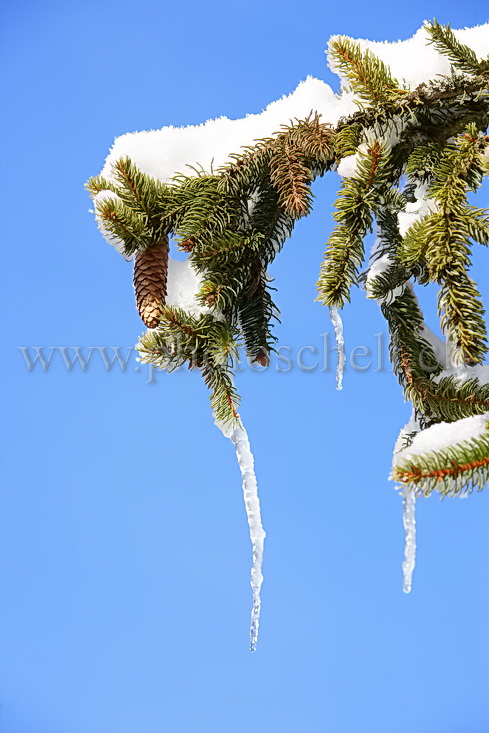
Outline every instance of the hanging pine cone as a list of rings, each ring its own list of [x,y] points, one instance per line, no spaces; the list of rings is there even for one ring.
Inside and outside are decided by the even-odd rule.
[[[264,367],[269,367],[270,363],[269,351],[261,346],[255,357],[254,362],[259,364]]]
[[[158,326],[160,318],[160,311],[165,302],[167,291],[168,257],[169,246],[166,238],[144,250],[136,252],[134,264],[134,285],[137,309],[145,325],[149,328],[154,328]]]

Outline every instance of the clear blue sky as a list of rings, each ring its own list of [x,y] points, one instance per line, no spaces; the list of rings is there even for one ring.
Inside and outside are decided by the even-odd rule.
[[[132,346],[143,329],[132,302],[131,267],[101,239],[90,213],[84,181],[99,170],[115,136],[131,131],[200,122],[221,115],[237,117],[260,110],[311,74],[335,84],[322,53],[334,32],[378,40],[408,38],[427,17],[459,27],[488,21],[483,3],[452,1],[396,3],[364,2],[169,2],[4,0],[1,23],[2,118],[1,189],[3,260],[1,294],[4,325],[1,360],[4,422],[0,524],[0,732],[8,733],[488,733],[489,494],[441,502],[435,497],[419,503],[419,553],[412,595],[402,594],[403,537],[400,499],[388,477],[393,441],[410,413],[390,372],[346,373],[344,392],[335,392],[333,372],[242,373],[238,385],[243,397],[242,412],[255,452],[267,538],[260,638],[257,654],[248,652],[250,542],[233,448],[213,425],[206,393],[197,374],[160,374],[153,385],[132,357],[125,374],[115,367],[107,374],[97,354],[85,373],[77,365],[68,373],[58,353],[45,374],[39,366],[28,372],[18,346]],[[301,223],[274,267],[283,324],[276,330],[283,346],[321,345],[321,334],[331,330],[325,309],[314,303],[316,279],[339,179],[333,175],[317,184],[315,214]],[[363,344],[373,348],[384,325],[377,306],[358,292],[344,314],[348,348]],[[482,290],[488,301],[487,251],[474,257]],[[479,205],[489,205],[487,189]]]

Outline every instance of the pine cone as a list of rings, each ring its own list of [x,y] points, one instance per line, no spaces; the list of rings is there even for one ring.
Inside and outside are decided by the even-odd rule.
[[[134,264],[134,285],[137,309],[145,325],[149,328],[154,328],[158,326],[160,318],[160,312],[165,303],[167,291],[168,257],[169,246],[166,238],[144,250],[136,252]]]
[[[258,352],[253,361],[258,363],[264,367],[269,367],[270,363],[269,353],[267,349],[261,347]]]

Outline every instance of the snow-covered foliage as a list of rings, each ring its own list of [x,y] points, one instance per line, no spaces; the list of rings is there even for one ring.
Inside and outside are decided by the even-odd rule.
[[[230,161],[230,156],[254,141],[271,135],[291,119],[304,119],[313,109],[322,115],[322,121],[336,125],[339,119],[357,111],[355,95],[350,92],[347,79],[339,73],[342,93],[336,94],[328,84],[311,76],[299,83],[296,89],[290,94],[270,103],[261,113],[249,114],[245,118],[234,120],[222,117],[197,125],[181,127],[167,126],[157,130],[128,133],[116,138],[102,169],[102,175],[110,180],[112,176],[111,164],[128,155],[141,171],[168,183],[176,173],[188,171],[188,166],[202,167],[206,170],[215,169]],[[450,62],[428,44],[428,33],[423,25],[411,39],[395,42],[376,42],[358,39],[362,48],[370,50],[389,65],[394,76],[404,81],[410,89],[439,75],[450,75]],[[489,52],[489,23],[473,28],[454,31],[457,39],[473,48],[479,57],[486,57]],[[348,164],[344,159],[345,175]]]
[[[305,119],[313,109],[322,115],[322,121],[336,125],[340,119],[352,114],[358,109],[355,94],[351,92],[347,78],[333,65],[332,70],[340,76],[341,91],[338,95],[326,82],[310,76],[300,83],[294,91],[269,104],[261,113],[254,113],[237,120],[221,117],[200,124],[181,127],[165,126],[160,129],[128,133],[116,138],[100,174],[109,181],[113,179],[112,165],[119,159],[127,156],[142,172],[169,184],[177,173],[192,171],[190,167],[211,170],[230,162],[232,156],[259,139],[273,135],[283,124],[295,119]],[[410,39],[396,42],[380,42],[358,39],[363,50],[369,49],[391,67],[392,73],[411,89],[440,75],[450,74],[450,61],[428,44],[428,35],[424,25]],[[170,257],[169,290],[168,303],[187,309],[192,302],[191,310],[200,313],[203,308],[194,301],[201,277],[188,266],[178,264]],[[471,47],[481,57],[489,54],[489,24],[454,31],[457,39]],[[432,207],[432,202],[423,198],[423,191],[420,185],[418,202],[409,205],[399,216],[403,232]],[[358,155],[342,158],[336,170],[341,177],[354,175]],[[99,219],[99,227],[107,241],[119,249],[120,242],[106,231]],[[113,194],[103,191],[94,196],[94,202]],[[332,36],[329,42],[329,48],[336,37]]]
[[[359,39],[360,46],[363,51],[369,50],[389,67],[393,76],[406,84],[408,88],[413,89],[423,82],[433,79],[438,75],[449,76],[452,70],[449,59],[440,55],[429,42],[429,36],[424,24],[410,39],[396,42],[381,42]],[[476,27],[454,30],[457,40],[473,49],[479,58],[486,58],[489,51],[489,42],[488,38],[489,24],[484,24]],[[350,88],[349,80],[339,72],[335,64],[330,62],[330,68],[341,76],[342,89],[346,91]],[[332,36],[329,42],[329,48],[336,37]]]
[[[485,365],[475,365],[473,366],[465,365],[461,367],[451,367],[446,369],[433,377],[434,382],[439,382],[442,378],[452,377],[458,381],[465,382],[469,380],[476,379],[482,384],[489,384],[489,366]]]
[[[450,448],[458,445],[462,442],[484,435],[487,431],[489,413],[468,417],[451,423],[441,422],[417,433],[412,439],[409,445],[395,453],[394,462],[395,466],[416,456],[421,456],[428,453]]]
[[[308,118],[311,113],[319,114],[322,122],[340,129],[345,120],[364,108],[364,98],[355,85],[354,76],[345,75],[337,43],[351,40],[341,35],[330,38],[328,59],[331,68],[340,78],[340,90],[338,94],[324,81],[310,77],[300,83],[293,92],[269,104],[264,111],[234,121],[223,117],[197,125],[179,128],[166,126],[158,130],[128,133],[115,140],[101,173],[103,185],[94,195],[95,206],[117,194],[105,189],[116,183],[114,163],[126,157],[143,173],[171,187],[177,184],[179,174],[191,175],[192,168],[213,172],[233,161],[235,155],[242,153],[257,140],[272,137],[284,124]],[[403,489],[405,535],[404,590],[410,592],[415,561],[416,541],[415,501],[418,494],[430,492],[435,484],[449,475],[440,462],[442,457],[450,461],[453,469],[449,485],[455,494],[470,481],[476,486],[488,438],[488,413],[429,424],[433,415],[425,414],[422,419],[416,413],[401,433],[394,451],[393,476]],[[371,52],[391,70],[388,81],[384,67],[384,88],[390,93],[403,92],[397,99],[401,108],[410,91],[441,77],[460,78],[465,73],[435,48],[425,24],[409,40],[382,43],[359,39],[359,50]],[[363,141],[353,145],[354,154],[337,154],[329,164],[343,180],[345,191],[352,180],[372,182],[382,169],[387,170],[386,158],[410,128],[408,118],[397,112],[390,120],[387,113],[382,123],[374,116],[363,131]],[[253,459],[247,434],[227,394],[238,426],[216,422],[235,447],[240,469],[253,550],[251,648],[255,649],[258,633],[264,538]],[[382,198],[375,211],[379,231],[365,276],[366,295],[376,298],[382,309],[403,302],[403,316],[416,310],[416,299],[410,277],[388,280],[392,272],[403,267],[381,221],[394,209],[392,202]],[[421,386],[424,395],[429,394],[430,385],[442,385],[448,395],[454,384],[466,385],[467,390],[483,390],[489,383],[489,367],[466,365],[461,357],[454,358],[454,347],[447,332],[447,344],[434,334],[421,318],[414,335],[428,347],[435,366]],[[219,323],[224,311],[202,303],[203,274],[191,260],[181,262],[169,257],[166,305],[185,312],[195,319],[209,315]],[[440,209],[426,175],[411,183],[411,189],[396,210],[395,225],[397,239],[406,239]],[[473,50],[480,60],[489,56],[489,23],[478,27],[453,31],[456,39]],[[341,389],[345,359],[343,327],[336,303],[342,299],[328,303],[338,350],[337,388]],[[363,213],[367,223],[356,239],[360,244],[354,255],[360,261],[363,255],[363,237],[371,222],[373,208],[365,205]],[[257,203],[256,190],[244,193],[244,221],[248,222]],[[123,253],[122,241],[106,228],[102,216],[97,215],[98,224],[106,240]],[[469,446],[475,458],[469,467],[459,461],[457,450]],[[403,379],[413,389],[414,379],[410,371]],[[300,181],[306,191],[309,173],[314,177],[312,168]],[[374,156],[371,179],[368,172],[369,156]],[[255,359],[266,366],[268,352]],[[378,288],[381,282],[388,282],[387,288]],[[447,401],[456,404],[456,399],[448,396]],[[286,234],[292,231],[284,224]]]

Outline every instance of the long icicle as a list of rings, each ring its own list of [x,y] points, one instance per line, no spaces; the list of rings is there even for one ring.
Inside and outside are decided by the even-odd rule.
[[[261,604],[260,591],[263,580],[262,567],[265,533],[262,525],[257,483],[254,467],[254,460],[247,433],[243,425],[235,427],[230,437],[235,447],[242,478],[242,485],[253,551],[253,563],[251,573],[251,584],[253,592],[253,603],[251,616],[250,639],[250,650],[255,652],[257,642]]]
[[[334,327],[338,357],[336,375],[336,390],[342,390],[343,374],[346,361],[344,336],[342,319],[336,306],[333,306],[329,308],[331,321]]]
[[[251,615],[250,640],[250,650],[255,652],[258,637],[261,603],[260,593],[263,580],[262,569],[265,533],[262,524],[257,482],[254,467],[254,460],[249,441],[248,435],[238,416],[238,422],[233,426],[215,419],[216,425],[226,437],[230,439],[234,444],[241,474],[243,491],[253,553],[253,561],[251,573],[251,584],[253,592],[253,603]]]
[[[415,515],[416,501],[415,493],[411,491],[403,497],[403,521],[405,532],[405,558],[403,564],[403,589],[405,593],[410,593],[412,586],[412,577],[416,560],[416,517]]]

